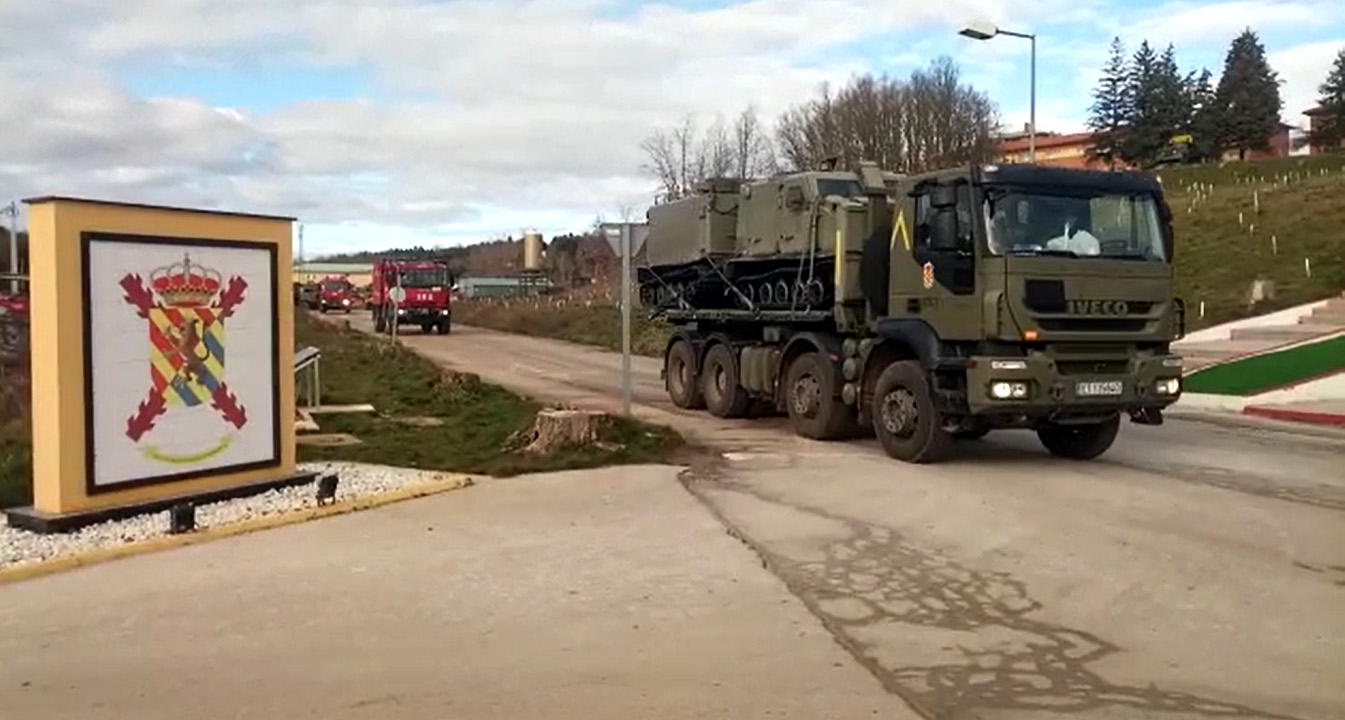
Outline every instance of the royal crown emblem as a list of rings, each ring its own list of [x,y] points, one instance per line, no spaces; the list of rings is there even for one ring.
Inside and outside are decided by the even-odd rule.
[[[244,301],[248,284],[242,276],[232,276],[226,284],[219,272],[194,263],[185,252],[182,261],[150,271],[147,283],[134,273],[128,273],[119,281],[125,300],[147,324],[149,389],[144,400],[126,421],[126,436],[136,444],[156,426],[157,420],[171,408],[190,408],[207,405],[215,410],[226,424],[241,430],[248,422],[246,410],[228,386],[225,376],[225,322]],[[213,446],[186,455],[170,455],[151,444],[140,449],[149,458],[172,464],[191,464],[224,452],[233,440],[227,433]]]
[[[195,307],[208,305],[212,301],[222,285],[222,276],[218,272],[200,265],[193,264],[188,253],[184,254],[182,262],[152,270],[149,276],[150,284],[155,293],[169,306],[178,307]]]

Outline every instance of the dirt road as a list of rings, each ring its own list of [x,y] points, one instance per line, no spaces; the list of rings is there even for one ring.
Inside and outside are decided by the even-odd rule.
[[[657,361],[633,359],[634,397],[638,416],[668,424],[728,454],[724,468],[687,481],[693,492],[756,551],[848,650],[887,687],[927,718],[1036,718],[1063,712],[1097,718],[1345,718],[1345,535],[1345,435],[1172,419],[1158,428],[1127,424],[1111,453],[1090,464],[1048,458],[1028,433],[1000,433],[966,445],[963,459],[930,468],[889,461],[872,442],[818,443],[793,437],[779,418],[725,421],[674,409],[663,392]],[[450,336],[403,335],[405,344],[444,364],[543,399],[611,410],[619,406],[619,355],[563,343],[456,327]]]

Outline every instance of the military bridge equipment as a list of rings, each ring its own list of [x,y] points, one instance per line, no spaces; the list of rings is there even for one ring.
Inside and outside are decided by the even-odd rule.
[[[755,403],[787,414],[796,434],[815,439],[839,439],[874,432],[889,456],[912,463],[936,462],[952,453],[957,441],[978,438],[995,429],[1030,429],[1052,454],[1086,461],[1110,448],[1124,415],[1141,424],[1157,424],[1181,391],[1182,362],[1169,348],[1182,335],[1183,304],[1173,296],[1171,215],[1160,185],[1149,174],[1022,165],[972,165],[905,177],[863,162],[852,171],[806,171],[751,181],[709,180],[689,195],[649,209],[649,232],[637,272],[641,304],[676,328],[664,355],[664,382],[674,404],[728,418],[745,416]]]

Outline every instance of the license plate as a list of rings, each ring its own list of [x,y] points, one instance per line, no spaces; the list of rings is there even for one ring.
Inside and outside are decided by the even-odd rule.
[[[1076,394],[1083,397],[1100,396],[1114,396],[1123,394],[1123,382],[1118,380],[1116,381],[1082,382],[1076,384]]]

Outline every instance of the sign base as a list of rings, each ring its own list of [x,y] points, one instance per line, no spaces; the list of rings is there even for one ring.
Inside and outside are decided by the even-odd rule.
[[[318,475],[313,472],[303,472],[262,481],[217,490],[183,494],[151,500],[59,514],[47,513],[38,510],[31,506],[8,509],[4,511],[9,526],[40,534],[66,533],[95,524],[165,511],[178,503],[191,502],[200,505],[254,496],[276,489],[312,484]]]

